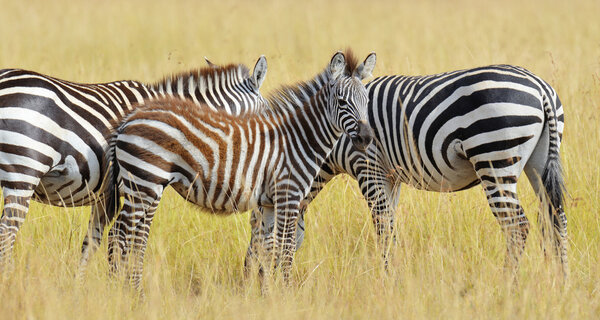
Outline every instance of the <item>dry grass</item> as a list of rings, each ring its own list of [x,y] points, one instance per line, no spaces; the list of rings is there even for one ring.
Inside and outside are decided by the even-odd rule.
[[[435,194],[404,188],[398,215],[398,240],[389,274],[382,273],[368,210],[354,181],[342,176],[327,187],[310,209],[305,246],[297,253],[293,289],[275,289],[270,296],[261,296],[256,285],[243,283],[242,262],[249,236],[248,214],[219,219],[200,212],[171,192],[163,200],[154,223],[146,261],[145,284],[147,299],[139,304],[121,283],[108,279],[105,252],[96,255],[81,287],[74,278],[89,211],[85,208],[66,209],[34,204],[18,239],[15,252],[15,272],[0,283],[0,319],[13,318],[135,318],[144,319],[185,318],[461,318],[596,318],[600,312],[600,151],[600,30],[598,1],[405,1],[338,1],[235,2],[228,0],[198,3],[193,1],[51,1],[0,1],[0,67],[22,67],[76,81],[93,82],[126,79],[152,81],[170,73],[203,65],[203,55],[218,63],[238,61],[252,65],[261,53],[268,57],[269,71],[263,93],[281,84],[308,78],[325,67],[334,51],[349,45],[361,56],[375,50],[379,57],[375,74],[424,74],[495,63],[522,65],[550,82],[558,91],[565,106],[566,128],[562,152],[570,196],[567,205],[571,246],[571,282],[566,288],[558,284],[559,275],[544,259],[539,246],[539,229],[534,225],[519,274],[519,288],[510,288],[502,271],[505,246],[498,226],[490,213],[480,188],[453,194]],[[537,203],[526,181],[519,186],[522,200],[531,220],[535,221]]]

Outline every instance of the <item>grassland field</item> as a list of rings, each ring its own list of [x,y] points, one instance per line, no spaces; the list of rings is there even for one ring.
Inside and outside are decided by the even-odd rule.
[[[14,272],[0,282],[0,319],[453,319],[564,319],[597,319],[600,315],[600,15],[599,0],[566,1],[477,1],[473,0],[379,1],[137,1],[12,1],[0,0],[0,68],[19,67],[78,82],[101,82],[125,79],[153,82],[168,74],[204,66],[204,55],[217,63],[242,62],[252,66],[260,54],[265,54],[270,68],[262,92],[267,93],[281,84],[307,79],[324,68],[335,51],[350,46],[361,58],[373,50],[379,56],[374,76],[391,74],[420,75],[497,63],[520,64],[543,78],[556,88],[565,108],[565,131],[561,152],[568,188],[566,210],[569,220],[570,282],[562,286],[556,266],[546,260],[539,245],[540,234],[536,219],[538,202],[525,178],[520,180],[518,193],[533,226],[518,275],[519,286],[509,286],[503,270],[505,241],[479,186],[459,193],[439,194],[403,187],[397,218],[397,244],[392,248],[389,273],[383,272],[368,208],[355,182],[347,176],[336,177],[308,209],[306,242],[296,255],[292,287],[276,286],[269,295],[262,295],[256,282],[244,282],[243,259],[250,234],[247,213],[222,218],[203,213],[171,191],[164,197],[154,222],[145,262],[145,300],[139,301],[123,284],[108,277],[105,246],[93,258],[81,285],[75,280],[81,243],[87,228],[89,208],[60,208],[34,203],[17,239],[14,255]]]

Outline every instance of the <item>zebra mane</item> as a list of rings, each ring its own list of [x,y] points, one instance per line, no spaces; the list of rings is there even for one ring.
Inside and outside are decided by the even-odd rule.
[[[224,66],[213,65],[195,70],[179,73],[164,77],[163,79],[149,86],[162,93],[191,92],[201,88],[206,88],[210,85],[212,87],[221,87],[223,84],[223,78],[225,77],[235,81],[226,85],[233,85],[241,83],[250,77],[249,68],[242,64],[229,64]]]
[[[289,112],[301,107],[312,99],[329,80],[331,76],[328,68],[327,68],[309,80],[290,85],[284,85],[277,89],[266,98],[268,110],[276,112]]]
[[[271,111],[286,111],[288,112],[302,106],[318,93],[325,84],[330,80],[331,75],[327,66],[324,70],[309,80],[304,82],[299,82],[292,85],[284,85],[269,95],[266,99]],[[346,59],[345,76],[351,76],[358,65],[358,60],[351,49],[347,48],[344,53]]]
[[[345,72],[344,72],[346,76],[351,76],[357,67],[358,65],[358,60],[355,55],[353,51],[349,48],[345,48],[344,54],[346,62]]]

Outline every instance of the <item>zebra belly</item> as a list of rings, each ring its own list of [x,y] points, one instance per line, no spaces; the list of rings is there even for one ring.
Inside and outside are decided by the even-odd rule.
[[[195,182],[192,188],[184,186],[181,182],[172,185],[177,192],[185,199],[210,211],[216,214],[229,214],[251,210],[258,206],[261,192],[260,188],[253,188],[250,184],[237,189],[236,192],[231,192],[232,188],[217,187],[213,192],[209,192],[210,188],[210,183]]]
[[[422,177],[421,180],[413,179],[407,181],[403,178],[403,182],[415,188],[420,190],[440,192],[453,192],[467,189],[479,184],[479,180],[471,164],[466,165],[456,166],[454,171],[445,173],[443,177],[438,181],[434,181],[431,177]]]
[[[417,189],[428,191],[443,192],[452,192],[467,189],[479,184],[479,179],[472,163],[466,157],[463,146],[461,141],[456,140],[449,144],[448,149],[441,151],[433,152],[434,158],[428,161],[435,162],[438,169],[437,171],[432,167],[428,167],[428,171],[421,169],[414,169],[410,170],[410,174],[406,174],[399,178],[401,181]],[[396,170],[395,175],[400,175]],[[397,165],[398,169],[403,165]],[[441,157],[443,153],[446,157]]]

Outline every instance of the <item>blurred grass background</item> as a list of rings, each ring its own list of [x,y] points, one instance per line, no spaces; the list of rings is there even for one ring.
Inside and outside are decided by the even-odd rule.
[[[519,186],[520,197],[533,226],[518,276],[519,287],[509,287],[502,269],[506,243],[479,187],[453,194],[428,193],[404,187],[397,216],[398,243],[393,249],[389,275],[382,272],[368,209],[354,181],[343,175],[335,179],[311,206],[307,219],[307,240],[296,256],[292,289],[276,288],[272,294],[262,297],[256,284],[245,284],[242,274],[243,259],[249,237],[248,214],[222,218],[205,215],[170,191],[162,201],[154,223],[145,264],[146,301],[140,302],[119,282],[108,278],[105,251],[94,256],[82,286],[75,281],[80,247],[88,222],[89,208],[64,209],[34,203],[16,242],[14,272],[0,283],[0,319],[74,318],[99,319],[232,318],[266,319],[451,318],[597,318],[600,313],[600,135],[600,2],[594,0],[572,1],[435,1],[229,1],[10,1],[0,0],[0,68],[19,67],[74,81],[97,82],[130,79],[152,82],[167,74],[204,66],[204,55],[216,63],[243,62],[252,67],[259,55],[266,54],[269,66],[263,94],[284,83],[307,79],[324,68],[335,51],[350,45],[362,59],[372,50],[379,54],[375,76],[390,74],[427,74],[497,63],[519,64],[554,85],[565,107],[566,127],[561,151],[569,193],[566,210],[569,217],[571,280],[568,286],[561,286],[559,273],[544,258],[539,246],[540,237],[536,222],[537,202],[525,178]]]

